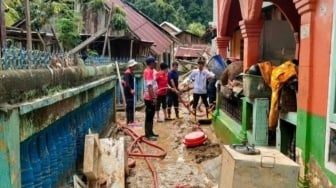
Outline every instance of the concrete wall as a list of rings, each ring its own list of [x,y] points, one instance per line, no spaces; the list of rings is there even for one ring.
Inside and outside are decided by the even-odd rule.
[[[80,153],[81,149],[81,143],[78,139],[88,132],[89,128],[96,132],[102,132],[109,124],[115,120],[115,90],[116,80],[115,71],[112,65],[107,65],[103,66],[89,66],[75,67],[53,70],[30,70],[4,71],[0,72],[1,76],[0,89],[1,96],[0,115],[0,167],[2,171],[0,187],[23,187],[31,185],[38,186],[48,186],[55,182],[59,183],[68,179],[64,175],[69,175],[75,172],[77,166],[76,162],[81,159],[74,153]],[[52,165],[60,168],[59,174],[52,174]],[[59,151],[53,155],[52,151]],[[54,157],[62,157],[57,160]],[[60,165],[66,160],[66,164]],[[59,150],[55,150],[58,146]],[[65,151],[66,153],[58,152]]]

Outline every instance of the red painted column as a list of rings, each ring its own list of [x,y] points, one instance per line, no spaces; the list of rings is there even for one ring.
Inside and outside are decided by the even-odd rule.
[[[312,85],[311,87],[312,77],[311,75],[312,69],[313,40],[312,39],[314,21],[313,20],[315,12],[315,6],[316,8],[315,0],[292,0],[298,12],[301,17],[300,30],[300,38],[297,40],[300,40],[299,64],[298,85],[298,108],[307,112],[303,113],[298,113],[297,119],[296,142],[297,147],[301,148],[303,150],[299,156],[301,162],[299,162],[300,166],[304,166],[305,167],[300,169],[299,178],[302,183],[305,184],[309,178],[307,176],[308,172],[307,165],[305,165],[309,162],[310,154],[310,145],[309,141],[310,137],[310,129],[311,125],[309,121],[310,120],[307,111],[309,111],[311,104],[311,99]]]
[[[244,41],[244,60],[243,58],[244,66],[244,71],[250,67],[252,65],[257,63],[259,58],[259,47],[260,35],[262,30],[263,22],[262,20],[243,20],[239,22],[239,23]]]
[[[300,44],[300,48],[299,61],[300,59],[299,68],[299,82],[298,103],[298,107],[305,110],[309,111],[310,109],[311,82],[311,78],[310,74],[312,67],[312,53],[313,55],[312,48],[312,42],[311,35],[313,34],[313,30],[312,30],[314,22],[312,21],[313,19],[314,10],[316,6],[315,2],[312,0],[293,0],[300,16],[301,16],[301,25]]]
[[[218,53],[224,58],[228,57],[227,56],[227,51],[231,37],[217,37],[216,41],[217,43],[218,49]]]

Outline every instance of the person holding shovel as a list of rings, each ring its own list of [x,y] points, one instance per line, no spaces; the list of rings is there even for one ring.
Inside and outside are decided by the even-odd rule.
[[[123,82],[123,86],[125,98],[126,100],[126,121],[127,125],[133,126],[134,125],[134,121],[135,107],[134,109],[135,101],[134,97],[135,93],[135,86],[133,68],[138,64],[134,59],[130,59],[127,64],[127,68],[124,74]]]

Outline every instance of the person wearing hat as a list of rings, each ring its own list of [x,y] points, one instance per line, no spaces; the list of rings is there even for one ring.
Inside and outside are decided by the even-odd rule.
[[[126,120],[128,125],[132,125],[134,124],[134,120],[135,108],[134,109],[135,102],[134,98],[135,90],[135,83],[133,69],[138,63],[133,59],[130,59],[127,64],[127,68],[125,72],[124,71],[123,85],[124,93],[126,101]]]
[[[145,137],[149,140],[156,141],[158,136],[158,135],[153,132],[153,128],[155,112],[155,107],[157,100],[157,94],[156,96],[157,90],[157,85],[155,79],[154,70],[155,62],[155,58],[152,56],[150,56],[146,58],[146,65],[147,65],[143,73],[144,87],[144,100],[146,108],[145,111],[145,126],[144,124],[145,130]]]
[[[202,98],[202,101],[206,108],[207,118],[209,113],[208,108],[209,110],[209,105],[207,99],[207,81],[215,76],[214,74],[206,69],[205,68],[205,60],[201,58],[201,59],[198,60],[198,68],[193,70],[189,76],[189,81],[192,81],[193,83],[193,102],[192,106],[194,114],[195,122],[196,120],[196,108],[198,104],[199,98]]]

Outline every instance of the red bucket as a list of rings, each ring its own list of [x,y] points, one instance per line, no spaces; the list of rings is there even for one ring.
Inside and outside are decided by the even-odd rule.
[[[205,132],[199,131],[194,131],[196,132],[192,132],[186,135],[183,141],[184,144],[188,147],[192,147],[202,145],[204,144],[207,138],[207,136],[203,133]]]

